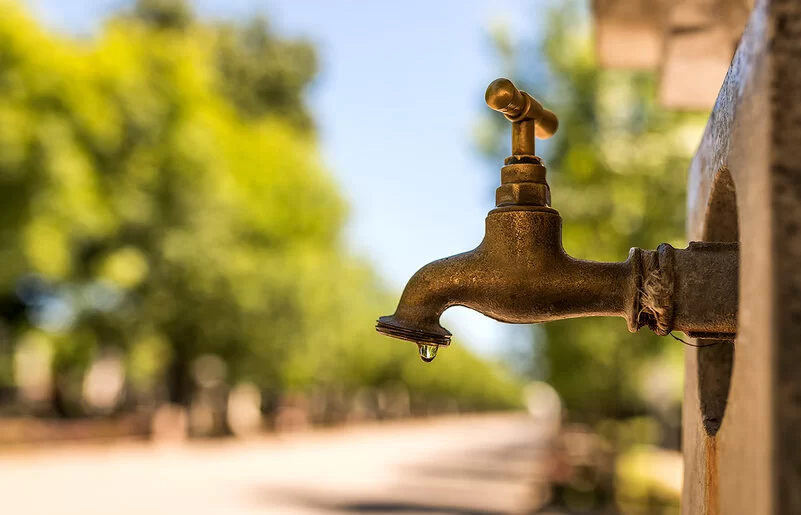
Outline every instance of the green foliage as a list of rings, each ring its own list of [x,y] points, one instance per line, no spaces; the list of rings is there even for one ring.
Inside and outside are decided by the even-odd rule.
[[[522,54],[518,54],[515,79],[557,113],[561,121],[557,136],[545,148],[554,206],[564,218],[563,240],[566,251],[577,258],[606,261],[624,261],[631,246],[654,249],[661,242],[684,246],[683,230],[686,174],[690,156],[703,128],[703,116],[665,111],[656,104],[656,80],[652,73],[601,69],[595,59],[588,14],[572,1],[550,11],[542,45],[549,67],[541,71]],[[580,319],[547,324],[540,333],[539,355],[548,379],[562,395],[566,406],[578,417],[591,421],[643,412],[647,401],[660,402],[665,399],[643,387],[662,381],[656,388],[668,391],[669,403],[678,403],[681,345],[672,339],[656,337],[645,330],[635,335],[629,334],[622,320],[604,319]],[[484,140],[483,147],[497,156],[498,140]],[[663,379],[647,375],[660,367],[673,371]],[[508,129],[498,131],[503,135],[504,151],[508,152]]]
[[[87,367],[102,350],[115,347],[126,356],[129,381],[136,390],[156,391],[165,383],[172,402],[189,402],[193,392],[192,362],[208,353],[223,358],[229,384],[247,380],[275,393],[331,386],[351,391],[405,380],[414,395],[454,397],[464,407],[486,408],[518,405],[516,384],[464,351],[453,351],[454,366],[426,367],[417,361],[415,348],[379,338],[371,328],[377,314],[391,310],[392,302],[365,264],[347,254],[340,239],[347,208],[318,156],[302,92],[314,74],[314,56],[307,44],[280,40],[259,19],[244,28],[199,24],[183,2],[143,0],[128,14],[111,19],[94,39],[80,42],[46,33],[14,3],[0,2],[4,15],[0,19],[0,252],[4,265],[0,273],[0,312],[21,338],[35,336],[50,347],[54,375],[78,385]]]
[[[309,130],[313,125],[311,117],[302,100],[305,87],[317,73],[317,62],[314,50],[309,42],[282,40],[275,35],[264,18],[256,18],[244,26],[223,25],[218,31],[217,52],[217,62],[222,76],[221,89],[243,115],[249,117],[272,115],[280,116],[303,130]]]
[[[217,86],[222,94],[236,107],[240,115],[246,118],[258,118],[268,115],[278,116],[302,130],[307,131],[314,125],[303,99],[306,87],[317,73],[317,61],[314,49],[308,41],[283,39],[273,32],[265,18],[257,17],[243,24],[232,23],[208,25],[204,27],[205,36],[213,40],[215,64],[219,74]],[[127,17],[156,30],[165,31],[182,31],[197,28],[198,24],[186,0],[138,0]]]
[[[138,0],[134,5],[131,13],[133,17],[157,29],[172,30],[181,30],[187,28],[195,21],[191,8],[186,0]]]

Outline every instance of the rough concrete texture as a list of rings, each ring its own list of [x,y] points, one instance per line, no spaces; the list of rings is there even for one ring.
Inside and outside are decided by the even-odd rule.
[[[725,379],[720,377],[732,355],[702,355],[710,349],[687,349],[684,421],[685,484],[682,509],[684,514],[801,514],[801,375],[797,372],[801,357],[801,161],[801,65],[801,3],[789,0],[759,0],[754,9],[717,100],[700,147],[690,168],[688,205],[688,233],[690,238],[723,239],[739,236],[741,257],[740,294],[738,336],[734,346],[730,388],[717,434],[712,437],[704,426],[703,408],[709,408],[708,392]]]

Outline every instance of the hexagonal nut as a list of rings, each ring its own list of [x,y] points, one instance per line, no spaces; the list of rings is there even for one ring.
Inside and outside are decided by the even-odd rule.
[[[512,205],[527,205],[550,206],[550,190],[548,184],[538,183],[513,183],[511,184],[505,184],[496,189],[496,204],[498,207]]]
[[[543,183],[546,182],[546,169],[541,163],[519,163],[515,164],[509,164],[501,168],[501,183],[505,184],[529,182]]]

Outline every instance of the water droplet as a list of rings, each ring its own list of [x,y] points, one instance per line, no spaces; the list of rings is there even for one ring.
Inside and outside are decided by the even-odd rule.
[[[429,363],[434,360],[437,354],[438,346],[436,345],[418,344],[419,352],[420,357],[424,362]]]

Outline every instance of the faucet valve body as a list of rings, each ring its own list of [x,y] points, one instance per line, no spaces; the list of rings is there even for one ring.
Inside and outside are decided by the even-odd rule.
[[[546,169],[541,159],[535,155],[535,138],[546,139],[554,135],[558,127],[558,119],[552,111],[546,109],[535,99],[525,92],[518,89],[507,79],[501,78],[492,82],[487,89],[485,99],[488,106],[494,110],[501,112],[512,124],[512,155],[505,159],[505,165],[501,170],[501,185],[496,191],[496,207],[523,206],[534,206],[549,207],[551,203],[550,189],[546,180]]]
[[[496,191],[496,207],[502,207],[515,205],[526,206],[538,206],[549,207],[551,203],[550,189],[546,179],[546,169],[539,157],[533,156],[525,162],[519,162],[507,157],[506,164],[501,170],[501,184]]]

